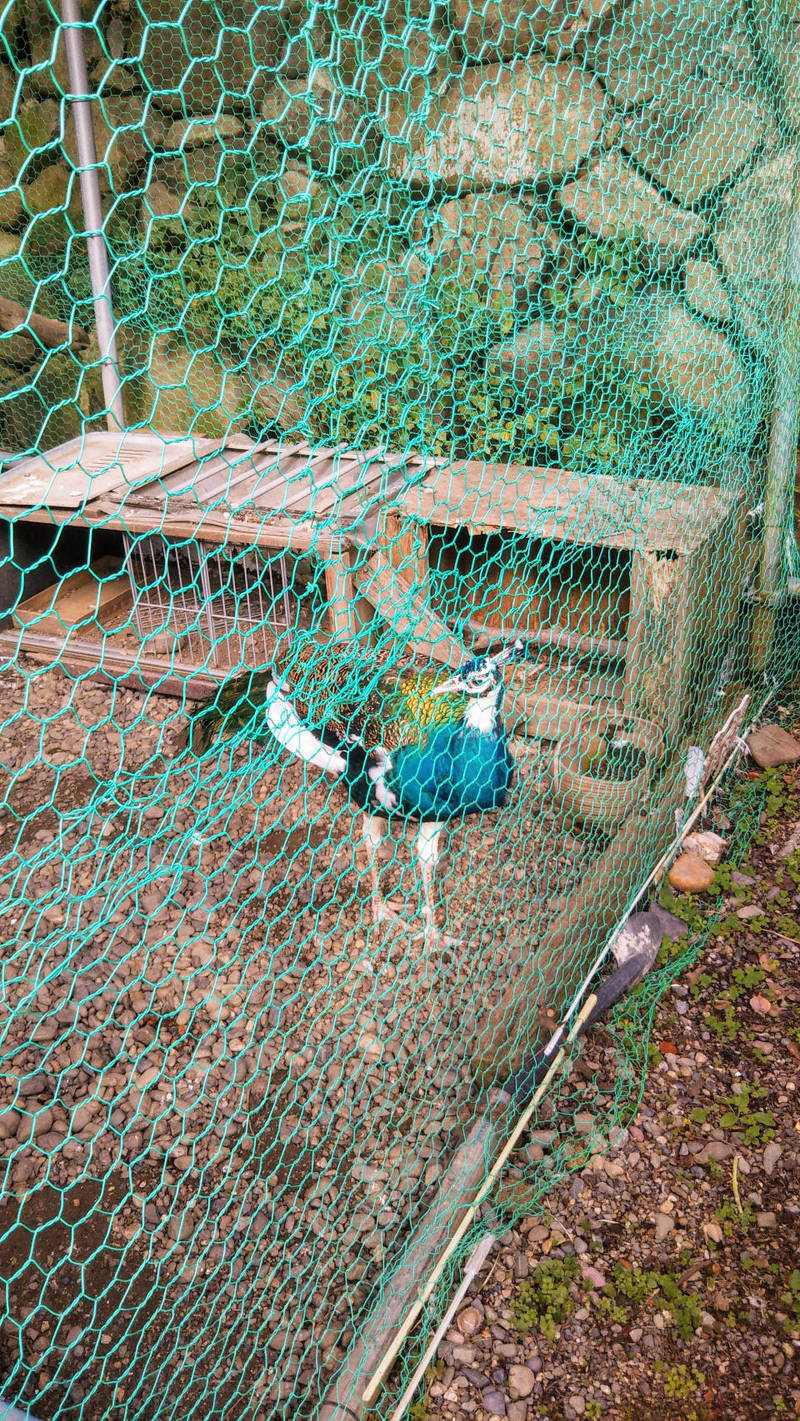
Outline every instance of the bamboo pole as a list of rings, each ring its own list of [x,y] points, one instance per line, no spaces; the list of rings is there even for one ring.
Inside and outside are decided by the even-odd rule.
[[[109,429],[125,428],[125,424],[114,315],[111,298],[107,250],[103,231],[104,227],[83,36],[78,0],[60,0],[65,49],[71,90],[71,105],[76,136],[82,202],[86,232],[88,259],[100,358],[103,389],[108,412],[107,421]]]

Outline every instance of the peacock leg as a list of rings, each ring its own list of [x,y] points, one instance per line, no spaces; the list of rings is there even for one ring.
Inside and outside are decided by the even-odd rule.
[[[443,825],[440,821],[422,822],[414,844],[414,850],[419,864],[423,887],[423,899],[422,914],[426,949],[430,949],[438,946],[439,940],[434,918],[434,875],[439,856],[439,839]]]
[[[363,814],[363,842],[367,850],[368,864],[372,885],[371,898],[373,921],[376,926],[399,917],[398,909],[380,893],[379,878],[378,851],[384,837],[384,821],[375,816]]]

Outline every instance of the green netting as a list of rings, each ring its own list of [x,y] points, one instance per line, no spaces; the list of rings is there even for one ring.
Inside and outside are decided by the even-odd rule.
[[[109,0],[101,5],[10,0],[0,8],[0,833],[3,934],[0,1102],[0,1396],[40,1421],[367,1416],[363,1391],[470,1204],[479,1198],[417,1324],[431,1331],[453,1272],[480,1233],[540,1207],[553,1180],[604,1146],[638,1101],[653,1005],[685,958],[673,957],[622,1005],[581,1073],[572,1041],[503,1170],[489,1174],[550,1058],[543,1048],[616,964],[606,946],[773,686],[797,665],[794,504],[800,304],[800,12],[787,0],[546,0],[299,4],[299,0]],[[388,1418],[402,1376],[373,1402]],[[738,800],[729,818],[741,834],[750,811]]]

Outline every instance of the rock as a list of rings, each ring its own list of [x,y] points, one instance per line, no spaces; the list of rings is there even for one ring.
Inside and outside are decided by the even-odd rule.
[[[465,1336],[472,1336],[479,1331],[482,1325],[483,1318],[482,1313],[477,1307],[470,1305],[461,1311],[456,1318],[456,1325],[459,1331]]]
[[[141,95],[108,95],[101,105],[92,105],[92,119],[100,187],[104,196],[126,194],[139,186],[139,179],[153,154],[166,140],[167,124],[155,108],[147,109],[143,115]],[[73,124],[68,124],[65,137],[64,151],[74,169],[78,166],[77,143]]]
[[[703,219],[671,203],[653,186],[644,179],[620,152],[612,151],[598,157],[581,176],[560,189],[558,197],[562,207],[597,236],[607,239],[639,235],[651,246],[656,263],[663,267],[686,251],[706,231]]]
[[[747,739],[749,753],[760,768],[773,768],[797,763],[800,759],[800,741],[777,725],[766,725],[752,732]]]
[[[540,387],[547,384],[556,370],[568,374],[574,363],[574,356],[554,327],[542,319],[519,331],[513,339],[493,348],[489,356],[490,362],[496,362],[511,375],[516,386],[535,400]]]
[[[344,26],[337,33],[337,70],[346,86],[366,95],[373,113],[384,112],[392,93],[407,86],[410,76],[431,73],[441,64],[446,64],[451,74],[464,66],[463,57],[452,54],[457,44],[445,7],[424,7],[424,12],[415,14],[413,3],[408,12],[418,22],[407,24],[395,11],[390,21],[390,11],[384,7],[361,9],[358,16],[357,33],[348,33]],[[387,44],[387,21],[392,25],[391,42]]]
[[[281,83],[268,88],[261,103],[260,116],[263,124],[285,147],[292,148],[301,147],[312,171],[332,176],[375,162],[379,145],[379,136],[367,103],[359,96],[344,91],[333,69],[320,67],[307,79]]]
[[[796,149],[789,149],[778,155],[770,155],[722,197],[715,241],[721,263],[736,302],[737,314],[747,337],[769,351],[773,350],[781,327],[780,305],[786,256]]]
[[[706,1238],[717,1244],[722,1244],[724,1237],[723,1230],[718,1222],[713,1220],[707,1222],[702,1225],[703,1233]]]
[[[383,125],[387,140],[382,160],[398,180],[428,189],[432,180],[462,192],[468,188],[490,188],[534,183],[543,177],[556,178],[577,167],[600,135],[605,103],[599,86],[583,72],[567,64],[554,64],[537,55],[526,62],[469,69],[453,80],[445,73],[437,87],[430,79],[413,81],[406,93],[394,95]]]
[[[682,302],[653,290],[630,304],[621,313],[624,362],[642,378],[655,385],[671,404],[700,413],[714,412],[718,424],[734,421],[751,395],[751,386],[742,362],[725,336],[692,315]]]
[[[711,0],[635,0],[627,6],[615,11],[614,15],[601,23],[594,45],[589,47],[589,63],[616,104],[625,110],[647,103],[657,106],[679,99],[695,83],[700,86],[705,78],[727,78],[733,65],[723,65],[723,57],[735,58],[738,65],[735,74],[753,72],[755,68],[745,33],[734,7],[718,6]]]
[[[684,274],[684,288],[686,301],[690,308],[698,314],[722,322],[729,322],[733,317],[734,309],[723,280],[715,265],[709,261],[701,259],[692,259],[686,263]]]
[[[523,1399],[529,1396],[535,1387],[535,1373],[526,1365],[511,1365],[508,1372],[508,1385],[513,1399]]]
[[[506,1404],[504,1396],[501,1392],[492,1389],[488,1389],[482,1392],[481,1403],[484,1410],[491,1416],[506,1416]]]
[[[736,910],[736,915],[740,920],[747,921],[764,916],[764,909],[760,904],[754,903],[743,906]]]
[[[778,80],[775,89],[783,119],[797,131],[800,127],[800,29],[796,5],[789,3],[784,6],[767,8],[755,7],[751,19],[759,46],[776,72]]]
[[[484,278],[493,290],[504,290],[509,297],[521,288],[534,286],[542,271],[548,246],[545,225],[536,219],[533,208],[511,198],[504,193],[469,193],[461,197],[449,198],[424,219],[424,229],[433,261],[433,272],[446,272],[463,285],[471,284],[477,276]]]
[[[16,1134],[21,1118],[19,1112],[13,1109],[8,1109],[0,1113],[0,1139],[6,1139],[13,1138]]]
[[[259,103],[265,84],[279,77],[294,80],[308,69],[308,52],[300,31],[309,14],[302,0],[284,0],[280,8],[260,6],[257,0],[176,0],[149,0],[146,12],[148,27],[139,19],[131,23],[140,27],[140,36],[136,45],[142,75],[162,110],[179,114],[204,114],[248,108]],[[315,35],[314,55],[323,59],[327,48],[325,38]]]
[[[210,143],[217,145],[227,146],[227,141],[238,138],[243,134],[243,125],[240,119],[228,114],[223,113],[215,118],[193,118],[187,121],[177,120],[170,125],[166,133],[164,145],[166,151],[173,152],[185,151]]]
[[[659,1212],[655,1213],[655,1237],[657,1242],[663,1241],[674,1228],[675,1224],[674,1218],[670,1215]]]
[[[734,1152],[733,1147],[721,1141],[713,1140],[707,1143],[695,1157],[698,1163],[705,1163],[712,1161],[720,1162],[730,1157]]]
[[[679,202],[688,205],[699,203],[708,193],[733,179],[759,147],[776,142],[777,133],[770,115],[756,101],[742,99],[723,86],[697,82],[668,104],[649,107],[625,121],[623,147],[655,182]]]
[[[453,1363],[460,1366],[473,1366],[476,1356],[474,1347],[470,1346],[454,1346],[452,1356]]]
[[[20,190],[17,184],[17,171],[6,154],[4,140],[0,135],[0,229],[13,229],[19,225],[24,215]]]
[[[707,862],[715,865],[719,863],[727,846],[727,841],[721,836],[711,831],[699,831],[688,835],[683,839],[682,852],[698,855]]]
[[[777,1142],[771,1141],[765,1147],[763,1154],[763,1165],[766,1175],[771,1176],[774,1172],[775,1168],[783,1152],[782,1148]]]
[[[12,121],[3,129],[5,153],[13,173],[24,183],[28,179],[26,171],[33,154],[40,160],[46,151],[50,149],[50,161],[55,162],[59,156],[60,108],[55,100],[28,100],[17,105]]]
[[[61,210],[66,207],[70,186],[70,174],[63,164],[48,164],[35,178],[23,187],[23,200],[27,211],[34,216]],[[73,189],[73,196],[78,198],[78,207],[80,207],[78,189],[76,184]]]
[[[126,394],[134,418],[147,420],[156,431],[165,432],[178,429],[209,436],[227,434],[231,428],[246,422],[248,409],[263,412],[273,400],[280,410],[290,394],[280,392],[265,372],[263,391],[256,388],[261,368],[253,361],[252,384],[246,374],[226,368],[222,354],[191,350],[188,336],[157,334],[147,352],[136,360],[140,373],[126,384]]]
[[[771,1211],[762,1211],[757,1213],[756,1220],[759,1228],[771,1230],[777,1227],[777,1217],[775,1213]]]
[[[488,4],[481,0],[450,0],[450,20],[471,63],[491,63],[498,58],[506,60],[530,54],[531,50],[543,46],[548,39],[556,44],[582,10],[581,0],[501,0]]]
[[[586,1407],[585,1398],[580,1394],[573,1394],[568,1397],[567,1402],[571,1415],[576,1417],[584,1415]]]
[[[529,1409],[528,1404],[524,1401],[512,1401],[507,1406],[507,1415],[508,1421],[528,1421]]]
[[[698,893],[707,892],[714,880],[714,870],[706,860],[693,853],[681,853],[669,870],[668,881],[676,891],[684,893]]]

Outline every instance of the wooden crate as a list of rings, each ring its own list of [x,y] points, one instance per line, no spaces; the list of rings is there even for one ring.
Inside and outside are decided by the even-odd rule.
[[[605,622],[572,620],[569,590],[562,587],[552,623],[542,625],[541,600],[533,587],[509,587],[506,579],[490,608],[502,614],[503,598],[516,605],[512,626],[461,620],[477,637],[523,635],[542,647],[540,664],[518,671],[515,678],[530,734],[558,738],[565,723],[603,701],[607,709],[655,722],[673,744],[703,696],[716,652],[737,621],[745,568],[745,509],[740,493],[709,486],[691,487],[669,482],[580,476],[569,471],[466,462],[457,468],[435,469],[398,499],[387,539],[370,563],[370,575],[381,580],[384,616],[410,592],[434,606],[429,549],[440,535],[521,539],[533,566],[543,547],[570,546],[607,560],[610,580],[593,610],[616,613]],[[572,610],[583,611],[578,597]]]

